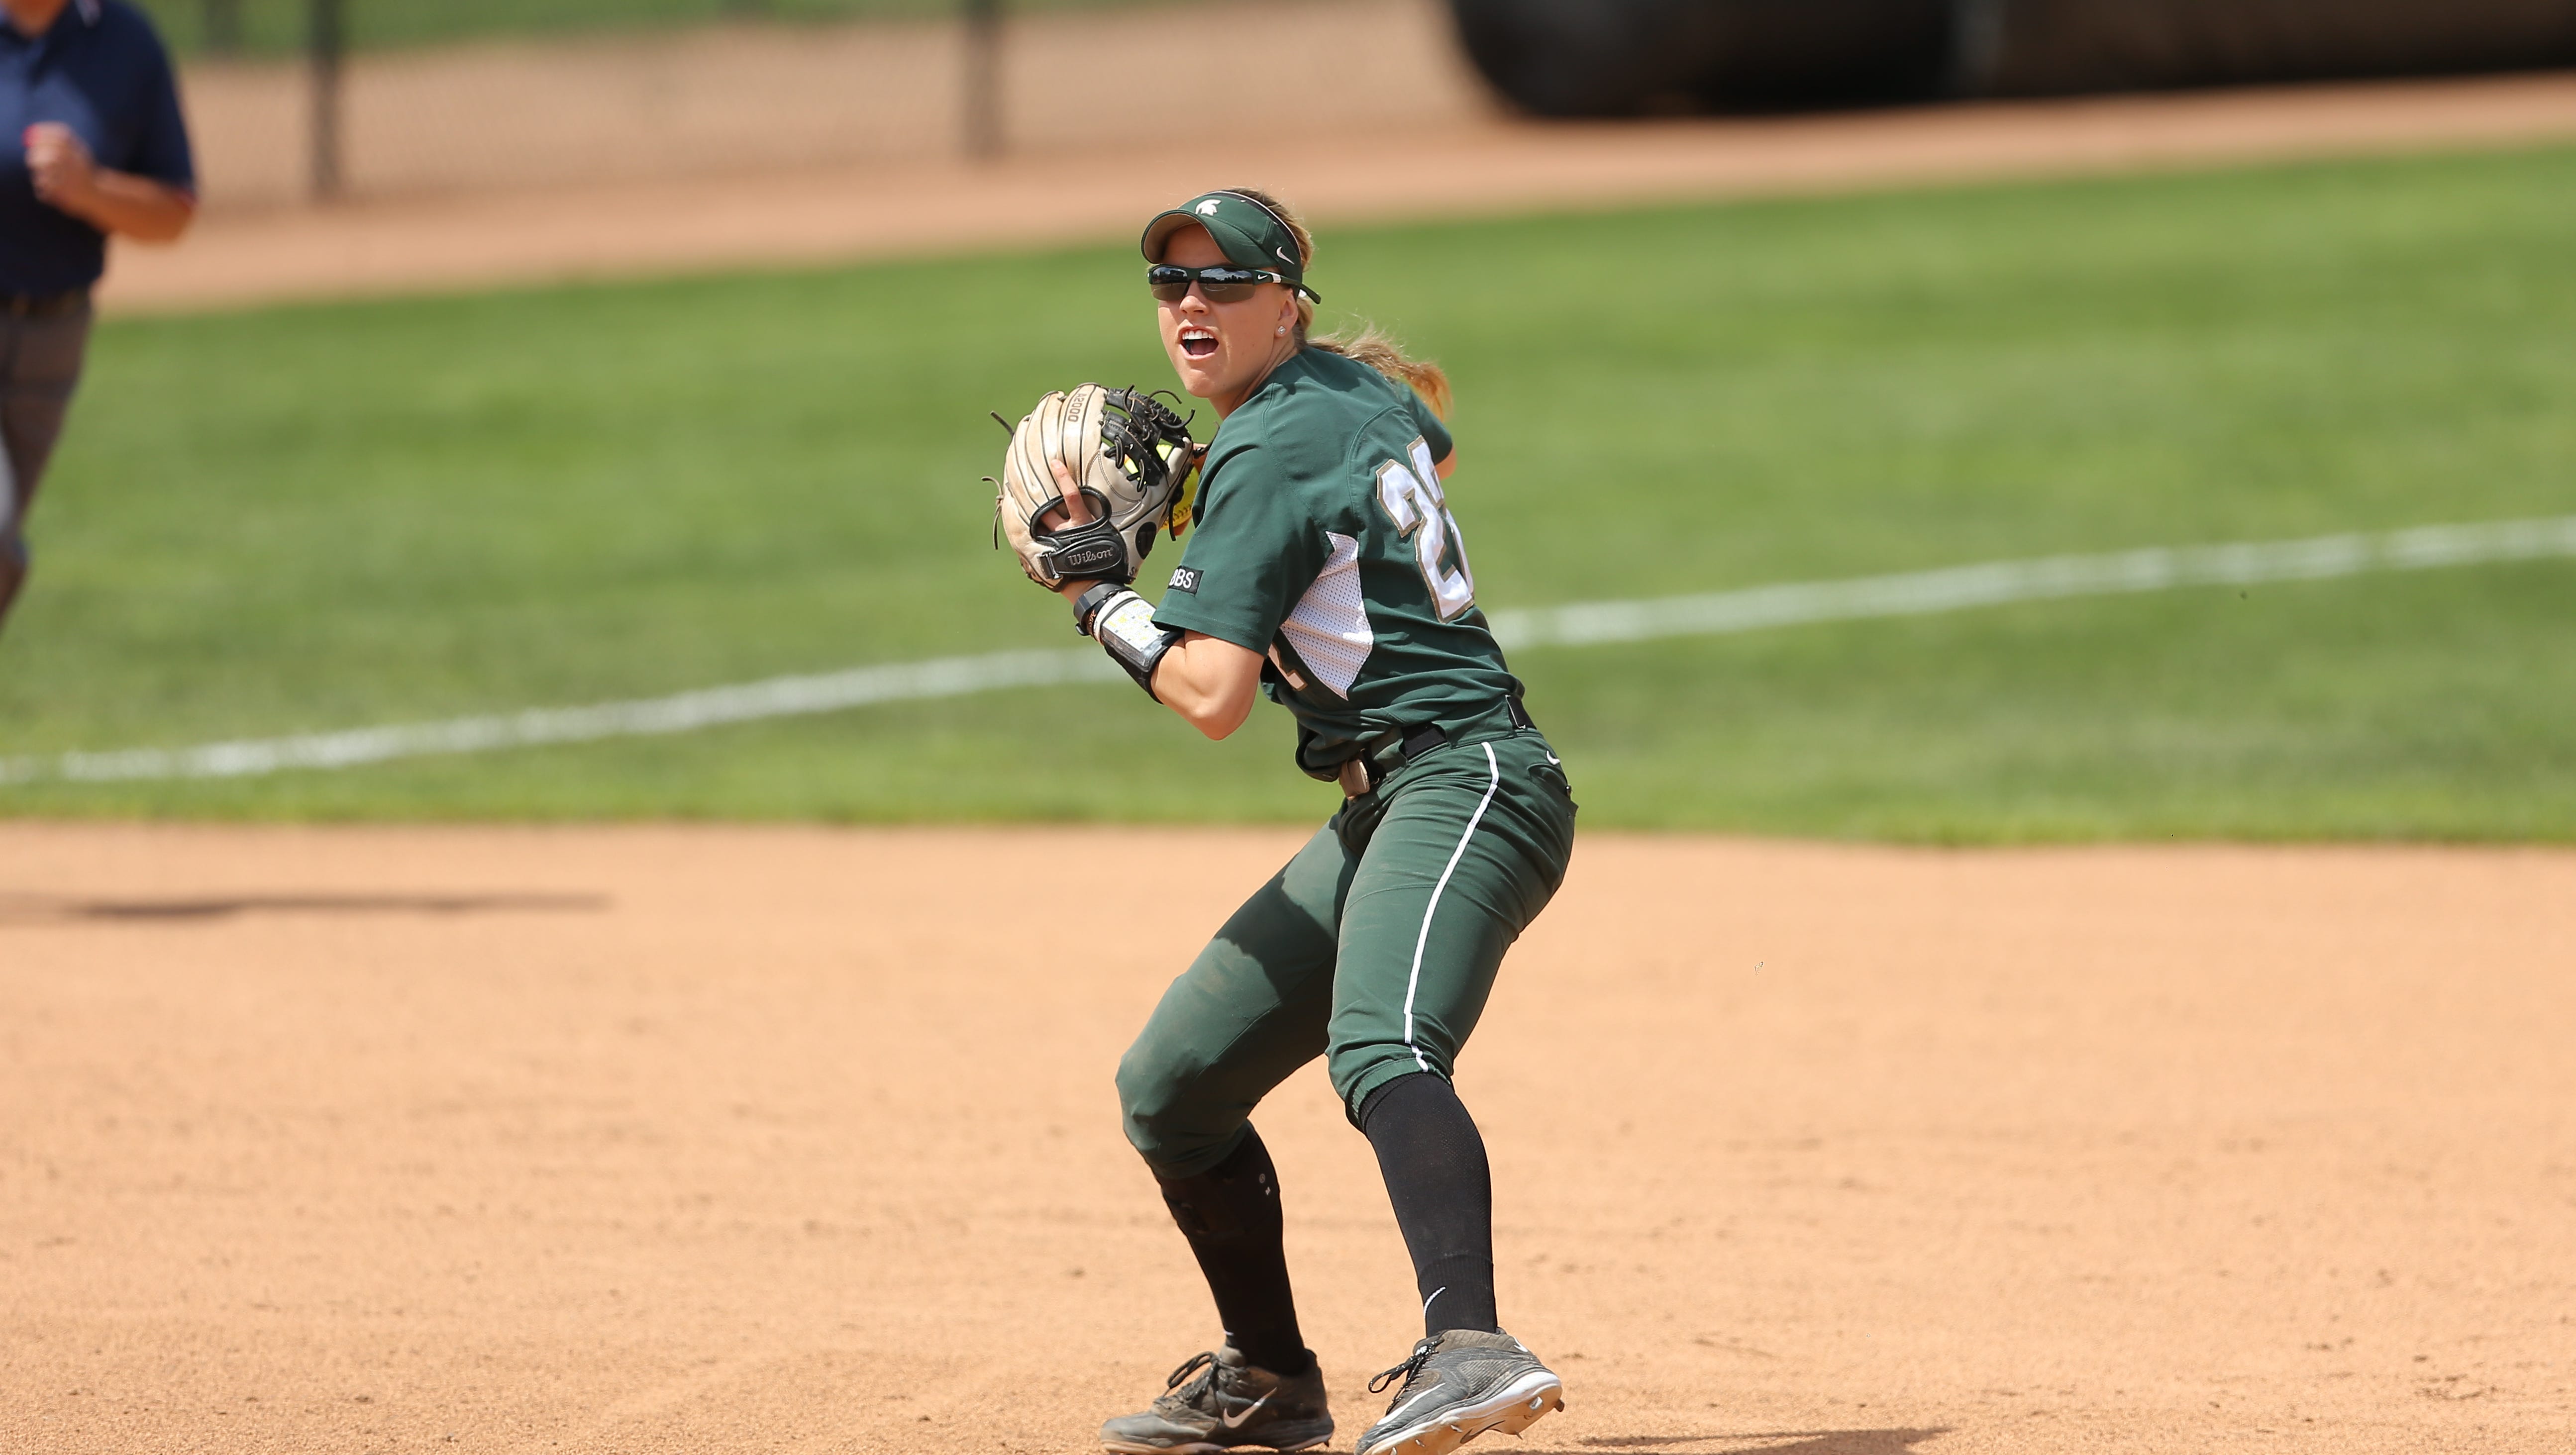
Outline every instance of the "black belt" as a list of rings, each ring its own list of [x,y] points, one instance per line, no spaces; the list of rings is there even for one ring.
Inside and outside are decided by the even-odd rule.
[[[1342,764],[1340,783],[1347,796],[1355,797],[1370,792],[1399,769],[1433,751],[1450,745],[1450,736],[1439,724],[1428,724],[1391,734],[1375,747]],[[1510,724],[1515,730],[1529,730],[1535,727],[1515,691],[1503,704]]]
[[[72,315],[85,309],[90,304],[90,291],[85,287],[49,294],[0,294],[0,308],[10,316],[41,319]]]

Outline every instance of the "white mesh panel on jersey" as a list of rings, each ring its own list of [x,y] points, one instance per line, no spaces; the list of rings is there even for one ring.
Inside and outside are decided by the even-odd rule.
[[[1346,697],[1375,645],[1361,590],[1357,538],[1327,531],[1331,548],[1327,563],[1282,623],[1282,631],[1314,676],[1339,695]]]

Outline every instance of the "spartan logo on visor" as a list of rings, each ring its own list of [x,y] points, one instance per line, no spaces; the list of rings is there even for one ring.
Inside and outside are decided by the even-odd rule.
[[[1194,210],[1199,214],[1205,216],[1216,216],[1220,205],[1217,199],[1210,198],[1199,203]]]

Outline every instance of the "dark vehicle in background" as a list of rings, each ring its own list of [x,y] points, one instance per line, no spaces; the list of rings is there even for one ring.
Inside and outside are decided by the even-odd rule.
[[[1544,116],[1605,116],[1700,111],[1758,111],[1975,97],[2029,96],[2236,84],[2576,66],[2576,0],[1451,0],[1464,45],[1486,77],[1515,104]]]

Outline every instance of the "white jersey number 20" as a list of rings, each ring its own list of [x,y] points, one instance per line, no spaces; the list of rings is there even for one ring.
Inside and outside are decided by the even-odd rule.
[[[1397,527],[1398,537],[1412,539],[1418,566],[1443,621],[1452,620],[1473,606],[1474,585],[1461,531],[1447,507],[1435,464],[1424,439],[1414,439],[1407,460],[1390,459],[1376,473],[1379,500]]]

